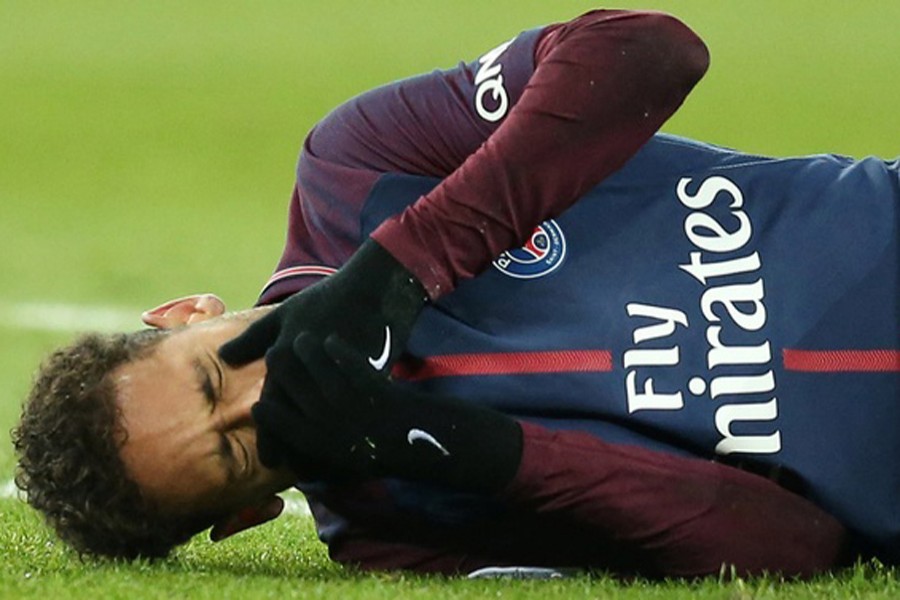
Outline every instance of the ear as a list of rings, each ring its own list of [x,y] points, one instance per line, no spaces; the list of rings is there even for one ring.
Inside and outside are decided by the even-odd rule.
[[[276,518],[283,512],[284,502],[282,498],[273,495],[263,502],[257,505],[246,507],[233,514],[227,516],[215,523],[210,533],[210,539],[215,543],[247,529],[263,524]]]
[[[164,304],[143,313],[142,320],[146,325],[160,329],[169,329],[193,323],[201,322],[225,313],[225,304],[219,297],[213,294],[200,294],[172,300]]]

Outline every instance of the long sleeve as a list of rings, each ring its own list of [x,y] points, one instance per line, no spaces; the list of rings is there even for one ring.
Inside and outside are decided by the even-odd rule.
[[[671,115],[706,69],[708,57],[704,44],[677,19],[658,13],[595,10],[572,21],[522,33],[476,61],[395,82],[369,91],[339,106],[311,130],[301,152],[290,208],[288,230],[283,254],[259,301],[262,305],[280,300],[339,268],[361,243],[360,216],[374,187],[383,176],[394,173],[442,178],[442,183],[407,211],[373,231],[373,237],[416,274],[434,299],[452,290],[458,280],[478,273],[503,251],[520,244],[540,222],[563,211],[585,191],[623,164]]]
[[[762,477],[709,461],[680,457],[634,447],[607,443],[592,435],[570,431],[552,431],[525,422],[523,459],[517,476],[499,498],[507,508],[505,514],[459,528],[417,522],[411,515],[397,512],[380,524],[377,510],[356,522],[355,532],[330,546],[331,558],[373,570],[401,569],[425,572],[466,573],[482,567],[518,565],[604,569],[619,574],[652,577],[686,577],[714,575],[733,565],[740,576],[767,573],[807,577],[844,564],[848,555],[848,534],[840,523],[809,502]]]
[[[847,535],[841,524],[806,500],[761,477],[710,461],[684,458],[635,447],[607,443],[594,436],[576,432],[555,432],[525,423],[525,448],[519,473],[504,495],[512,505],[543,515],[559,515],[594,532],[598,536],[614,539],[639,551],[647,573],[668,576],[690,576],[717,573],[723,564],[734,565],[740,574],[776,572],[789,576],[807,576],[829,569],[841,562]]]
[[[385,222],[372,235],[419,278],[433,299],[451,291],[459,279],[477,275],[502,251],[521,244],[539,223],[561,213],[592,187],[625,163],[671,116],[708,67],[706,47],[689,29],[672,17],[657,13],[596,11],[546,33],[535,54],[535,70],[516,105],[496,131],[432,192],[422,198],[398,217]]]

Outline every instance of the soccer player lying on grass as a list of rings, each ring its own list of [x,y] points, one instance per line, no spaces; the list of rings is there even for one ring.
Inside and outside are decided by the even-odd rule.
[[[110,337],[90,336],[51,357],[38,377],[14,437],[20,459],[17,481],[62,537],[86,552],[117,556],[160,555],[208,525],[216,540],[278,515],[282,504],[273,494],[299,480],[333,559],[370,568],[462,573],[490,565],[575,566],[657,576],[703,576],[731,564],[741,573],[811,575],[864,555],[895,563],[900,552],[900,517],[894,507],[900,485],[898,273],[898,164],[828,156],[782,159],[746,155],[656,132],[706,71],[705,45],[679,21],[661,14],[600,10],[561,25],[526,32],[470,64],[385,86],[342,105],[311,132],[301,154],[284,256],[254,310],[229,316],[215,296],[197,296],[163,305],[143,317],[155,330]]]

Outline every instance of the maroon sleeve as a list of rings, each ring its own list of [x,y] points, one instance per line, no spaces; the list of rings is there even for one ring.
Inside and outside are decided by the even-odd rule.
[[[291,200],[285,248],[276,270],[260,297],[261,305],[274,302],[304,288],[342,265],[362,243],[360,214],[373,187],[385,173],[398,173],[443,178],[453,172],[496,130],[498,123],[482,119],[475,104],[478,94],[476,82],[484,66],[479,60],[440,70],[390,83],[362,94],[340,105],[315,126],[305,140],[298,163],[296,183]],[[502,46],[502,60],[503,103],[508,108],[516,103],[534,70],[534,55],[539,36],[548,29],[525,32]],[[496,110],[491,94],[479,98],[482,104]],[[481,82],[488,89],[491,82]]]
[[[596,437],[582,432],[551,431],[528,423],[523,424],[524,454],[517,477],[500,496],[517,516],[481,524],[460,543],[460,536],[422,537],[361,534],[344,540],[330,548],[332,559],[375,570],[403,569],[427,572],[464,573],[486,566],[511,565],[598,568],[622,574],[655,577],[688,577],[714,575],[733,566],[739,576],[779,573],[785,576],[809,577],[847,562],[847,532],[836,520],[806,500],[757,475],[709,461],[679,457],[636,447],[606,443]]]
[[[570,22],[526,32],[470,63],[395,82],[358,96],[336,108],[309,133],[300,156],[284,252],[258,303],[267,304],[288,296],[339,268],[361,243],[359,215],[371,189],[385,172],[446,178],[444,182],[399,218],[386,223],[372,235],[418,276],[434,299],[451,290],[458,279],[476,274],[503,251],[516,246],[542,221],[563,211],[585,191],[626,161],[677,108],[706,68],[708,58],[704,44],[677,19],[658,13],[596,10]]]
[[[739,574],[781,573],[787,576],[810,576],[838,565],[843,559],[847,535],[840,523],[811,503],[764,478],[709,461],[679,457],[636,447],[606,443],[593,435],[577,432],[554,432],[535,425],[523,424],[525,439],[523,458],[518,475],[503,495],[512,504],[543,515],[559,515],[593,531],[598,538],[612,538],[640,552],[646,573],[667,576],[692,576],[718,573],[723,565],[734,565]]]
[[[660,13],[613,11],[595,11],[560,27],[547,29],[535,53],[535,70],[518,101],[500,127],[439,186],[395,218],[385,221],[372,236],[415,274],[434,300],[452,290],[459,279],[477,275],[502,251],[522,244],[535,225],[564,211],[584,193],[626,162],[671,116],[704,73],[708,64],[707,49],[699,38],[675,18]]]

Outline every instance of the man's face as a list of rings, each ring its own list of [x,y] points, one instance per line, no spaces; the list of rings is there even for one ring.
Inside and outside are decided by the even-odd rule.
[[[143,492],[156,502],[164,512],[176,515],[224,515],[254,504],[290,486],[295,478],[288,470],[270,470],[259,462],[256,447],[256,429],[249,410],[259,398],[265,373],[264,361],[260,360],[239,368],[232,368],[218,359],[218,347],[244,330],[261,311],[249,311],[242,314],[216,318],[176,330],[159,344],[149,356],[121,367],[113,374],[127,438],[121,452],[126,468]]]

